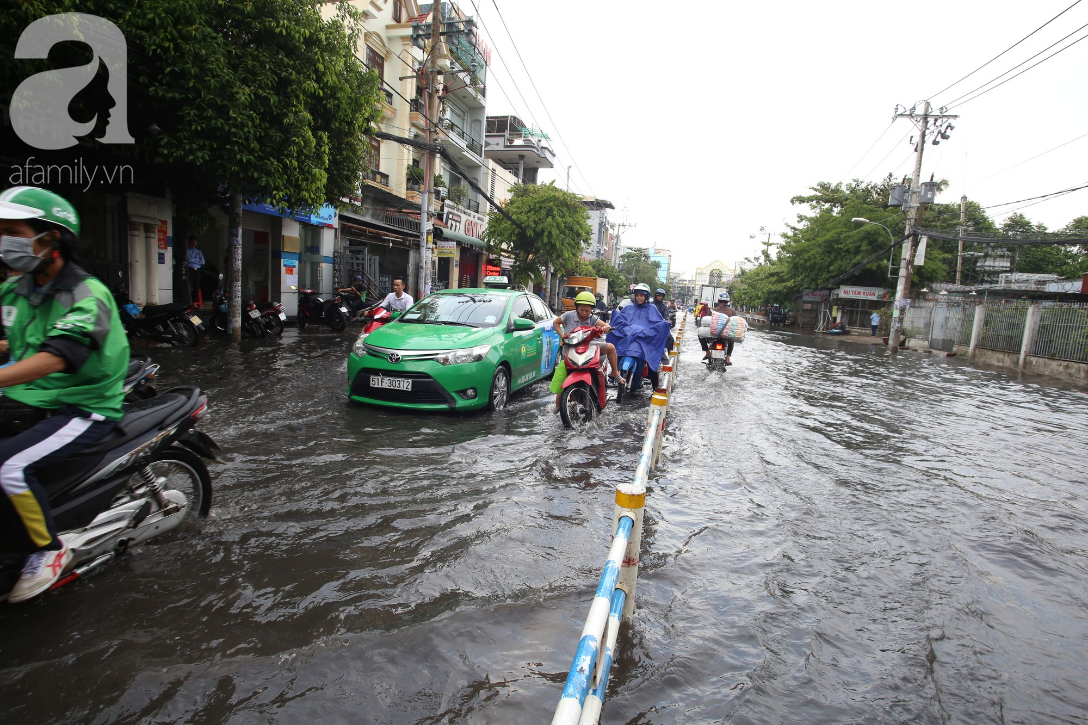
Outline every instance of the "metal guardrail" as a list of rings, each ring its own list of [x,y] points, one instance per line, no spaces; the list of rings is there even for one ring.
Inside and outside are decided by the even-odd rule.
[[[632,481],[616,485],[613,519],[614,536],[561,697],[552,720],[552,725],[592,725],[598,722],[603,707],[610,669],[614,657],[619,628],[623,620],[633,616],[647,482],[649,474],[659,459],[667,409],[679,359],[679,352],[687,317],[686,312],[676,333],[674,348],[668,352],[670,364],[661,366],[657,387],[652,397],[644,440]]]

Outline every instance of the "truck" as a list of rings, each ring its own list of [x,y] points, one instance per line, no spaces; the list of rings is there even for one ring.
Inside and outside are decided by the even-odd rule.
[[[561,300],[564,311],[574,310],[574,299],[579,292],[588,291],[594,294],[601,294],[607,304],[608,298],[608,278],[572,276],[567,277],[562,291]]]
[[[696,300],[696,304],[701,301],[708,302],[711,307],[715,306],[719,293],[727,291],[726,286],[720,286],[702,285],[698,287],[698,295]]]

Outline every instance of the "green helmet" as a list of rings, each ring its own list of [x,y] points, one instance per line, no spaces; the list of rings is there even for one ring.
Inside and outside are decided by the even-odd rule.
[[[38,219],[52,223],[65,228],[78,236],[80,229],[79,216],[72,204],[59,195],[44,189],[35,187],[19,186],[0,192],[0,219]]]
[[[593,306],[597,303],[594,295],[588,291],[583,291],[578,293],[575,299],[575,305],[587,304]]]

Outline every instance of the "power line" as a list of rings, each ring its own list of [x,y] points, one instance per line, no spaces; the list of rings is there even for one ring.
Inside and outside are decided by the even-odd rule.
[[[596,196],[591,185],[574,158],[570,145],[563,138],[542,97],[532,78],[508,27],[495,0],[491,0],[523,68],[548,118],[560,141],[566,149],[574,166],[593,195]],[[475,8],[475,0],[473,2]]]
[[[1086,188],[1088,188],[1088,184],[1070,188],[1037,196],[1014,201],[991,205],[981,208],[986,209],[990,209],[1003,206],[1006,206],[1039,199],[1043,199],[1054,196],[1066,194],[1071,192]]]
[[[985,181],[995,177],[1031,161],[1088,136],[1088,132],[1073,139],[1045,151],[996,173],[990,175],[978,181],[972,183],[972,185],[978,185]]]
[[[957,104],[960,99],[970,95],[1023,65],[1088,26],[1085,24],[1024,61],[971,91],[962,95],[945,105],[949,109],[960,106],[993,90],[1033,68],[1087,38],[1088,34],[1071,43],[1016,74],[993,86]]]
[[[1076,0],[1074,3],[1020,40],[985,63],[961,78],[935,94],[931,94],[929,98],[935,98],[974,74],[1013,49],[1028,39],[1065,13],[1081,2],[1081,0]]]
[[[902,141],[905,140],[911,131],[909,128],[908,130],[885,155],[862,179],[868,179],[877,168],[892,154]]]
[[[840,180],[840,184],[851,173],[872,150],[894,125],[894,119],[890,125],[884,130],[867,150],[843,176]]]

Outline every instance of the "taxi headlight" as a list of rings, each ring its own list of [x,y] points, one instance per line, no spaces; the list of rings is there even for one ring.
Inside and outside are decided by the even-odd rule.
[[[469,363],[482,361],[486,356],[490,349],[491,345],[479,345],[474,347],[451,351],[447,353],[440,354],[435,358],[437,362],[443,365],[452,365]]]
[[[365,349],[364,342],[369,333],[362,331],[353,346],[352,351],[357,357],[364,357],[366,353]]]

